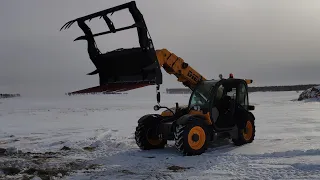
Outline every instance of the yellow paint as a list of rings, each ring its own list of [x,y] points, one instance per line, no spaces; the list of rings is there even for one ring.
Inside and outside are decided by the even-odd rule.
[[[200,126],[196,126],[194,127],[189,131],[188,136],[188,143],[191,148],[195,150],[198,150],[202,148],[205,143],[206,139],[206,136],[204,131]],[[196,141],[192,140],[192,136],[194,135],[196,135],[200,138]]]
[[[202,111],[191,110],[189,113],[191,115],[199,115],[203,116],[206,121],[205,121],[207,125],[211,125],[212,123],[212,121],[211,121],[209,112],[208,111],[205,115]]]
[[[148,141],[151,145],[155,146],[159,145],[162,141],[163,140],[157,139],[151,139],[147,138]]]
[[[253,126],[251,122],[252,121],[247,121],[246,128],[246,132],[243,132],[243,136],[246,141],[248,141],[252,138],[253,134]]]
[[[183,65],[185,62],[183,59],[177,56],[173,53],[166,49],[158,49],[157,51],[156,49],[156,54],[159,64],[168,74],[172,74],[176,76],[178,82],[181,82],[186,86],[192,89],[200,82],[206,80],[206,78],[204,77],[198,72],[190,66],[189,65],[183,69]],[[251,84],[253,81],[250,79],[245,79],[245,80],[247,84]]]
[[[173,115],[171,111],[165,110],[167,111],[163,111],[161,114],[161,116],[167,117],[168,116],[172,116]]]
[[[160,50],[156,50],[157,60],[158,58],[159,65],[163,67],[163,68],[168,74],[172,74],[176,76],[178,78],[177,81],[181,82],[187,85],[188,87],[193,88],[195,87],[197,83],[201,81],[206,80],[204,77],[190,66],[189,65],[185,68],[182,67],[184,62],[184,60],[173,53],[170,52],[166,49],[162,49]]]
[[[246,83],[249,84],[253,83],[253,80],[251,79],[245,79]]]

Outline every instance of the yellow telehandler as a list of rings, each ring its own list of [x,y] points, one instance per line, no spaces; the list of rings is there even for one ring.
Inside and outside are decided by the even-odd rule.
[[[79,37],[74,40],[86,40],[88,44],[88,49],[89,56],[97,69],[87,75],[99,74],[100,82],[99,86],[69,93],[72,94],[102,92],[120,92],[151,85],[156,85],[157,91],[157,100],[158,104],[153,107],[155,111],[165,108],[165,110],[159,114],[149,114],[145,115],[138,120],[138,124],[135,131],[135,139],[138,146],[143,150],[164,148],[169,140],[174,140],[176,149],[184,155],[198,155],[204,153],[208,147],[208,143],[216,140],[220,138],[230,138],[234,144],[238,146],[253,142],[255,135],[255,117],[251,112],[255,107],[249,104],[248,91],[248,84],[252,83],[251,79],[234,78],[232,73],[228,78],[212,79],[207,79],[200,74],[181,58],[166,49],[161,49],[155,50],[143,16],[137,7],[135,1],[132,1],[127,3],[72,20],[65,24],[60,30],[64,28],[69,28],[73,23],[77,22],[79,27],[82,29],[85,35]],[[177,81],[181,83],[192,90],[188,105],[180,107],[178,103],[173,108],[164,107],[160,105],[160,94],[159,90],[162,83],[162,73],[161,68],[165,70],[167,74],[172,74],[177,77]],[[98,36],[126,30],[132,28],[137,28],[140,47],[136,47],[128,49],[118,49],[105,53],[101,53],[97,47],[94,38]],[[128,9],[132,16],[135,23],[126,27],[116,28],[108,15],[124,9]],[[103,18],[110,30],[103,32],[94,34],[85,22],[98,17]]]

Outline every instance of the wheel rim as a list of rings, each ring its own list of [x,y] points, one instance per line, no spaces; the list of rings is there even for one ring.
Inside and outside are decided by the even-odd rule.
[[[149,139],[148,137],[148,142],[152,145],[156,146],[160,144],[161,142],[161,140],[155,139]]]
[[[146,136],[147,140],[151,145],[156,146],[160,144],[162,140],[160,139],[151,139],[149,135],[150,132],[151,134],[152,129],[148,129]]]
[[[188,143],[191,148],[195,150],[200,150],[198,149],[202,148],[205,142],[206,138],[204,130],[199,126],[197,126],[193,127],[189,132],[188,137]]]
[[[248,141],[252,138],[253,130],[253,126],[251,122],[252,121],[247,121],[245,129],[243,133],[243,136],[246,141]]]

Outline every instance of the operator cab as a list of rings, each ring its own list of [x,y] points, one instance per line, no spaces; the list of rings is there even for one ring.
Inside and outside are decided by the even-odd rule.
[[[212,106],[213,111],[212,113],[212,117],[216,117],[214,124],[219,128],[227,128],[235,126],[238,118],[244,118],[244,111],[248,111],[248,97],[247,84],[245,80],[239,79],[235,79],[231,78],[229,79],[224,79],[220,81],[220,82],[216,84],[216,92],[215,90]],[[218,112],[220,114],[214,114]]]
[[[249,110],[253,110],[253,106],[249,106],[248,102],[248,89],[247,82],[242,79],[234,79],[233,77],[228,79],[214,80],[209,80],[201,82],[195,89],[192,94],[190,98],[189,105],[189,109],[194,110],[201,111],[205,113],[209,112],[212,123],[218,128],[230,128],[235,126],[238,118],[244,118],[245,112]]]

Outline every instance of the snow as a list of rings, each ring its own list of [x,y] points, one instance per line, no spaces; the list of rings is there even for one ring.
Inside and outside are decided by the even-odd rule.
[[[299,96],[298,100],[316,101],[319,101],[320,99],[320,86],[315,86],[313,87],[308,89],[302,92]]]
[[[250,103],[257,107],[253,112],[256,117],[256,137],[253,143],[238,147],[227,141],[212,143],[206,153],[198,156],[184,157],[176,151],[171,140],[165,149],[157,150],[142,151],[136,146],[133,134],[139,117],[149,113],[155,113],[152,108],[156,103],[155,94],[145,96],[134,93],[122,95],[101,95],[46,97],[21,97],[0,100],[0,148],[10,148],[11,156],[0,156],[0,168],[6,166],[17,167],[23,170],[30,168],[69,168],[68,163],[79,163],[72,167],[73,171],[63,178],[68,179],[171,179],[309,179],[320,179],[320,102],[314,101],[297,101],[298,93],[294,92],[257,92],[250,94]],[[176,95],[162,94],[162,104],[174,107],[176,102],[182,105],[187,103],[189,95]],[[0,177],[5,179],[22,176],[17,175],[7,176],[0,170]],[[38,163],[32,161],[31,155],[37,159]],[[181,167],[176,170],[169,169],[173,166]],[[34,175],[32,179],[39,179],[40,175]],[[61,177],[63,173],[59,172],[56,177]],[[71,150],[61,150],[64,146]]]

